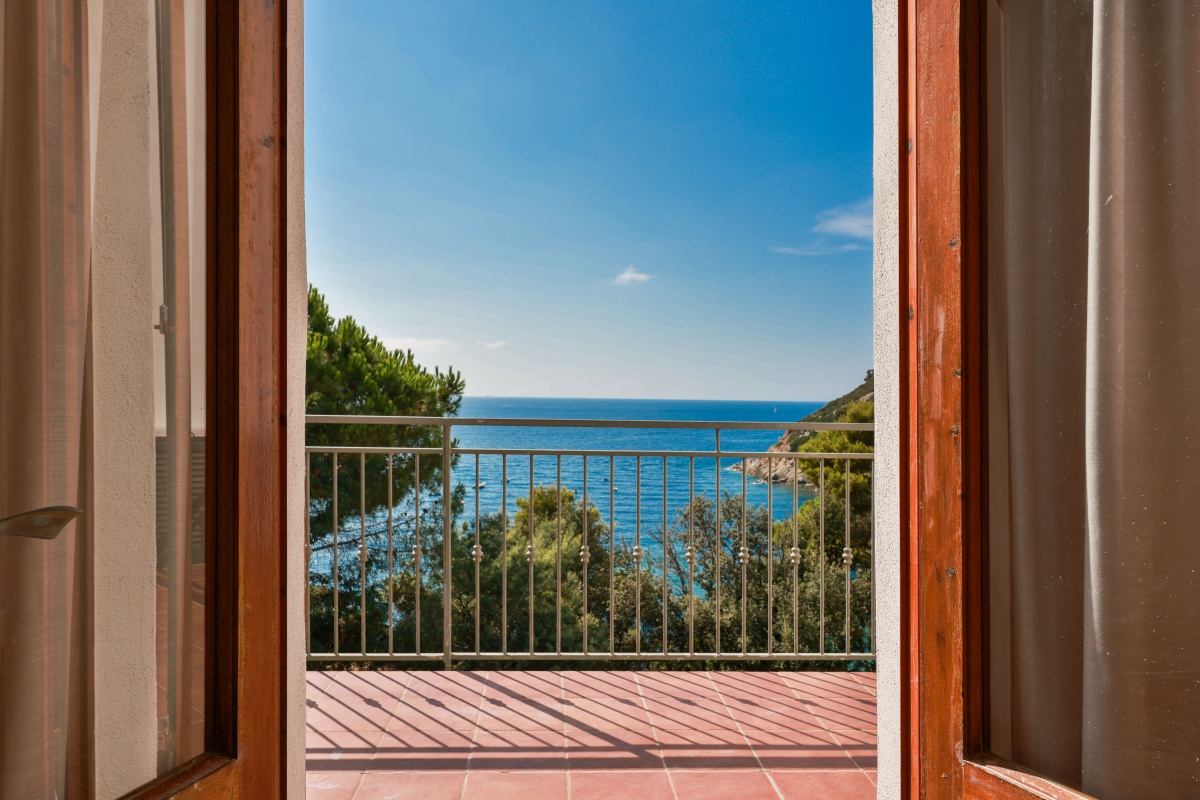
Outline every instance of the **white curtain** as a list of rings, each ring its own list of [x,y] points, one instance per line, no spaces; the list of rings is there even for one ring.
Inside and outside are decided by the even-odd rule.
[[[991,0],[988,16],[988,176],[991,750],[1104,800],[1200,797],[1200,6],[1188,0]]]

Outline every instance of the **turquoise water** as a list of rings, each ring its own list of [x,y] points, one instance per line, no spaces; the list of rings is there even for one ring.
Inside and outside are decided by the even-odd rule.
[[[462,402],[461,418],[498,418],[794,422],[820,408],[823,402],[703,401],[468,397]],[[678,451],[715,449],[714,434],[708,430],[556,428],[491,428],[459,427],[453,432],[461,448]],[[587,497],[606,521],[615,520],[618,541],[633,542],[640,527],[642,534],[662,529],[664,488],[663,457],[641,457],[641,510],[637,505],[638,457],[602,457],[590,456],[587,465]],[[507,503],[510,515],[516,511],[516,498],[528,495],[530,479],[530,457],[508,456],[505,483],[500,456],[480,456],[477,482],[475,456],[464,456],[451,474],[455,483],[462,483],[467,489],[465,516],[473,519],[477,494],[481,514],[496,513]],[[738,459],[723,459],[719,471],[714,459],[694,459],[694,493],[715,499],[719,480],[721,492],[742,495],[742,475],[729,469]],[[802,487],[794,497],[790,485],[769,486],[749,479],[745,485],[748,504],[770,506],[775,520],[789,519],[795,508],[815,495]],[[534,458],[534,485],[555,485],[561,468],[561,484],[583,497],[583,456],[545,457]],[[688,457],[667,457],[666,508],[669,523],[693,492]],[[762,431],[726,430],[721,435],[722,450],[760,452],[777,442],[783,429]],[[610,474],[617,490],[610,493]]]

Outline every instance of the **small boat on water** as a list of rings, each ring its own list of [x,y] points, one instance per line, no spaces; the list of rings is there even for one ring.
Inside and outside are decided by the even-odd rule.
[[[486,487],[487,483],[486,481],[481,481],[483,482],[479,482],[476,486],[476,489],[482,489]]]

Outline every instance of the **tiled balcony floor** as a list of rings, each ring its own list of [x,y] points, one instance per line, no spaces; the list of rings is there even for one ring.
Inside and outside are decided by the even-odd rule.
[[[713,799],[864,800],[875,797],[875,675],[871,673],[724,672],[426,672],[308,672],[307,798],[461,800],[577,800],[617,798],[699,800]]]

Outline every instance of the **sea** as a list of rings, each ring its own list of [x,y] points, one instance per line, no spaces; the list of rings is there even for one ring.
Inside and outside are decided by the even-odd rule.
[[[715,500],[718,492],[742,496],[743,475],[733,468],[741,459],[696,458],[693,465],[687,457],[665,457],[659,455],[640,457],[640,508],[638,502],[639,458],[635,456],[589,456],[587,460],[587,497],[606,523],[614,522],[617,541],[631,543],[664,525],[664,481],[668,525],[695,494]],[[461,418],[494,418],[705,421],[720,422],[796,422],[824,405],[821,401],[720,401],[487,397],[464,397],[459,414]],[[460,448],[640,451],[712,451],[716,446],[712,430],[632,428],[455,427],[454,435]],[[531,458],[527,455],[493,456],[462,456],[451,476],[466,489],[465,519],[473,519],[477,500],[480,514],[495,514],[507,505],[510,516],[516,512],[516,500],[529,494]],[[815,497],[813,489],[802,486],[794,496],[790,484],[769,485],[749,477],[745,483],[747,504],[768,507],[776,521],[789,519],[799,506]],[[584,458],[580,456],[538,456],[533,459],[533,483],[539,486],[561,485],[576,492],[577,501],[584,496]],[[781,430],[724,430],[721,435],[722,451],[764,452],[785,432]]]

